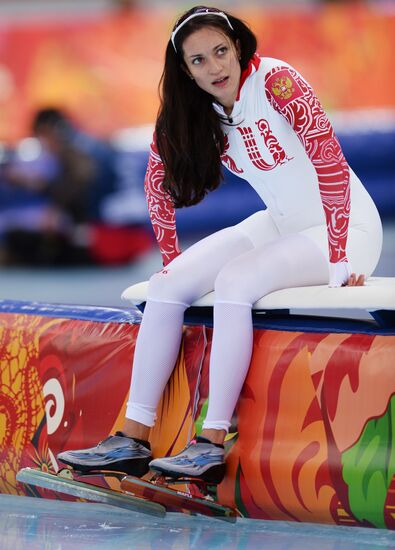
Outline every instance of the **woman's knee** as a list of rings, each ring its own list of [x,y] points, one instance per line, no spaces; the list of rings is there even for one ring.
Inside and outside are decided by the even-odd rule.
[[[219,273],[215,281],[215,297],[216,301],[221,301],[234,302],[246,304],[251,304],[251,293],[246,278],[243,267],[244,266],[237,262],[229,262]]]
[[[149,280],[147,299],[157,301],[171,302],[183,304],[188,307],[190,305],[189,298],[185,289],[185,284],[181,284],[180,277],[172,270],[168,270],[165,268],[158,272],[152,275]]]

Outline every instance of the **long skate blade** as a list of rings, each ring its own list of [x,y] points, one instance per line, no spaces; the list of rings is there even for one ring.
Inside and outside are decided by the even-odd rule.
[[[147,500],[118,492],[113,490],[95,486],[91,484],[78,481],[58,476],[57,474],[48,473],[38,470],[30,468],[23,468],[17,474],[16,479],[22,483],[66,494],[91,501],[98,502],[126,509],[135,512],[147,514],[158,517],[164,517],[166,513],[165,507],[157,503]]]

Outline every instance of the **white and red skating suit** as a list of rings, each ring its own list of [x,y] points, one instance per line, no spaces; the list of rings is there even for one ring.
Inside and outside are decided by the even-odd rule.
[[[297,71],[283,61],[255,55],[241,77],[239,93],[231,114],[227,116],[221,106],[214,102],[213,107],[228,123],[224,122],[225,146],[221,161],[230,171],[244,179],[255,189],[266,205],[281,235],[304,231],[316,226],[326,227],[326,237],[325,252],[332,266],[348,260],[346,250],[350,217],[350,194],[353,202],[365,204],[371,200],[361,183],[349,167],[328,118],[313,90]],[[164,169],[154,142],[151,149],[145,184],[150,216],[165,265],[180,253],[176,233],[174,209],[170,200],[164,194],[162,188]],[[322,245],[322,238],[318,237],[318,244]]]
[[[165,264],[172,263],[150,278],[146,306],[136,345],[131,389],[126,417],[149,426],[153,426],[159,400],[178,356],[185,310],[198,298],[214,290],[213,337],[210,355],[210,395],[208,411],[203,428],[227,431],[250,364],[253,342],[252,306],[259,298],[278,289],[326,284],[337,287],[347,282],[349,274],[348,258],[357,273],[371,274],[377,263],[381,248],[381,223],[374,203],[346,162],[330,123],[312,89],[294,69],[282,61],[255,56],[242,76],[239,93],[231,114],[222,125],[226,147],[221,160],[229,169],[249,182],[267,205],[267,209],[257,212],[235,225],[216,232],[194,243],[180,255],[176,233],[174,208],[163,192],[163,164],[153,143],[145,182],[150,215]],[[214,103],[214,108],[225,119],[223,108]]]

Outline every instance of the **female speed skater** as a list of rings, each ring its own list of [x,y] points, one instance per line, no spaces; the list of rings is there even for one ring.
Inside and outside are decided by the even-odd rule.
[[[312,88],[295,68],[283,61],[258,55],[256,37],[242,20],[215,8],[197,6],[184,13],[175,24],[167,46],[161,85],[161,102],[145,180],[145,186],[151,220],[164,259],[164,268],[150,278],[147,302],[136,344],[130,392],[123,429],[92,448],[59,453],[58,459],[78,470],[120,470],[139,477],[150,470],[175,478],[192,477],[219,484],[225,475],[224,440],[249,367],[253,343],[252,306],[263,295],[282,288],[327,284],[331,287],[364,285],[364,277],[372,273],[379,259],[382,241],[382,226],[376,207],[360,181],[348,165],[330,122]],[[176,456],[152,459],[148,437],[156,418],[156,408],[176,362],[182,334],[184,312],[196,299],[215,289],[214,325],[209,378],[209,406],[202,433]],[[175,226],[175,208],[196,204],[221,183],[221,164],[248,182],[262,198],[267,207],[234,226],[218,231],[180,253]]]

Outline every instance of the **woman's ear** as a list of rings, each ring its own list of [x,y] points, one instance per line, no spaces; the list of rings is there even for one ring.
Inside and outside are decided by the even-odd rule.
[[[241,60],[241,44],[239,39],[236,39],[235,45],[236,49],[236,52],[239,60]]]
[[[190,72],[189,70],[183,62],[181,65],[182,70],[188,75],[191,80],[194,80],[194,78]]]

